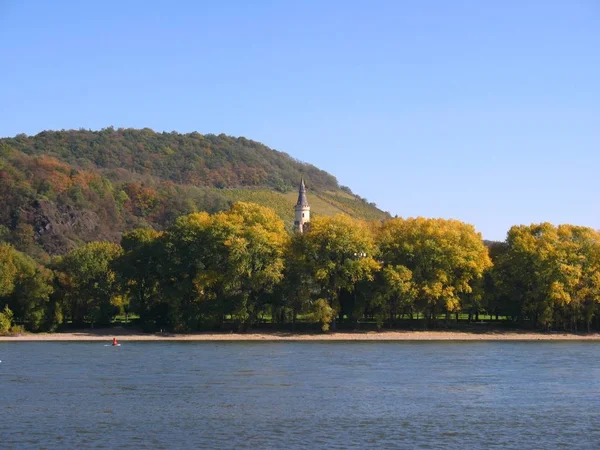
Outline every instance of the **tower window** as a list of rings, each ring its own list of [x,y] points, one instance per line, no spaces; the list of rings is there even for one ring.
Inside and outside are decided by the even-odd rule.
[[[303,212],[302,215],[303,219],[305,216],[305,214]]]

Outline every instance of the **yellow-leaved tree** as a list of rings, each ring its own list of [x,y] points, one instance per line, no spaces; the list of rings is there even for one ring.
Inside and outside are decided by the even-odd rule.
[[[515,226],[509,231],[507,241],[507,250],[499,262],[501,269],[497,275],[504,296],[515,300],[520,310],[521,315],[534,321],[538,326],[550,328],[553,324],[576,330],[578,321],[583,321],[588,328],[600,301],[600,234],[591,228],[569,225],[554,226],[548,222],[526,226]]]
[[[413,218],[406,219],[396,218],[384,222],[376,235],[384,265],[383,289],[389,302],[396,302],[387,309],[392,313],[396,313],[398,304],[410,313],[415,310],[424,313],[430,323],[434,322],[437,314],[459,311],[461,295],[471,293],[473,289],[473,282],[481,278],[485,270],[491,266],[491,261],[480,234],[470,225],[456,220]]]
[[[307,233],[295,235],[293,245],[296,270],[304,271],[311,280],[314,288],[313,299],[322,298],[326,299],[332,309],[332,314],[318,314],[321,318],[325,317],[335,321],[335,317],[341,312],[351,316],[354,308],[356,284],[366,280],[373,280],[374,274],[381,267],[377,260],[378,251],[370,228],[367,224],[344,215],[330,217],[317,217],[311,221],[310,229]],[[315,301],[312,308],[321,311],[326,309],[323,304]]]
[[[244,328],[256,321],[266,304],[268,295],[283,277],[284,255],[289,239],[282,220],[269,208],[251,203],[237,202],[227,211],[214,214],[196,213],[179,218],[174,226],[165,235],[165,269],[162,276],[164,288],[174,317],[173,321],[187,329],[195,329],[210,316],[221,320],[226,313],[231,313]]]

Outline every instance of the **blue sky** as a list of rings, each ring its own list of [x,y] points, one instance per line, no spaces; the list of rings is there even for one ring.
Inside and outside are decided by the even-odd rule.
[[[600,227],[600,3],[596,0],[548,1],[244,1],[62,1],[0,0],[0,136],[36,133],[45,129],[131,127],[183,132],[224,133],[256,140],[333,173],[339,181],[394,215],[454,218],[471,223],[488,239],[502,240],[511,225],[544,221]]]

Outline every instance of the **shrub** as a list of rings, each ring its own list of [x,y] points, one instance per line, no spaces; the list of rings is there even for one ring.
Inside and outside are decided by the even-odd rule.
[[[11,331],[11,327],[13,322],[13,313],[11,309],[6,304],[3,311],[0,314],[0,334],[4,335],[9,333]]]

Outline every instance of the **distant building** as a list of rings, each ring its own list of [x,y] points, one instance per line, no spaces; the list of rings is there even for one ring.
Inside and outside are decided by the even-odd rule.
[[[302,233],[309,230],[310,222],[310,207],[307,200],[305,183],[302,178],[299,188],[299,194],[297,203],[295,207],[295,217],[294,228],[297,232]]]

